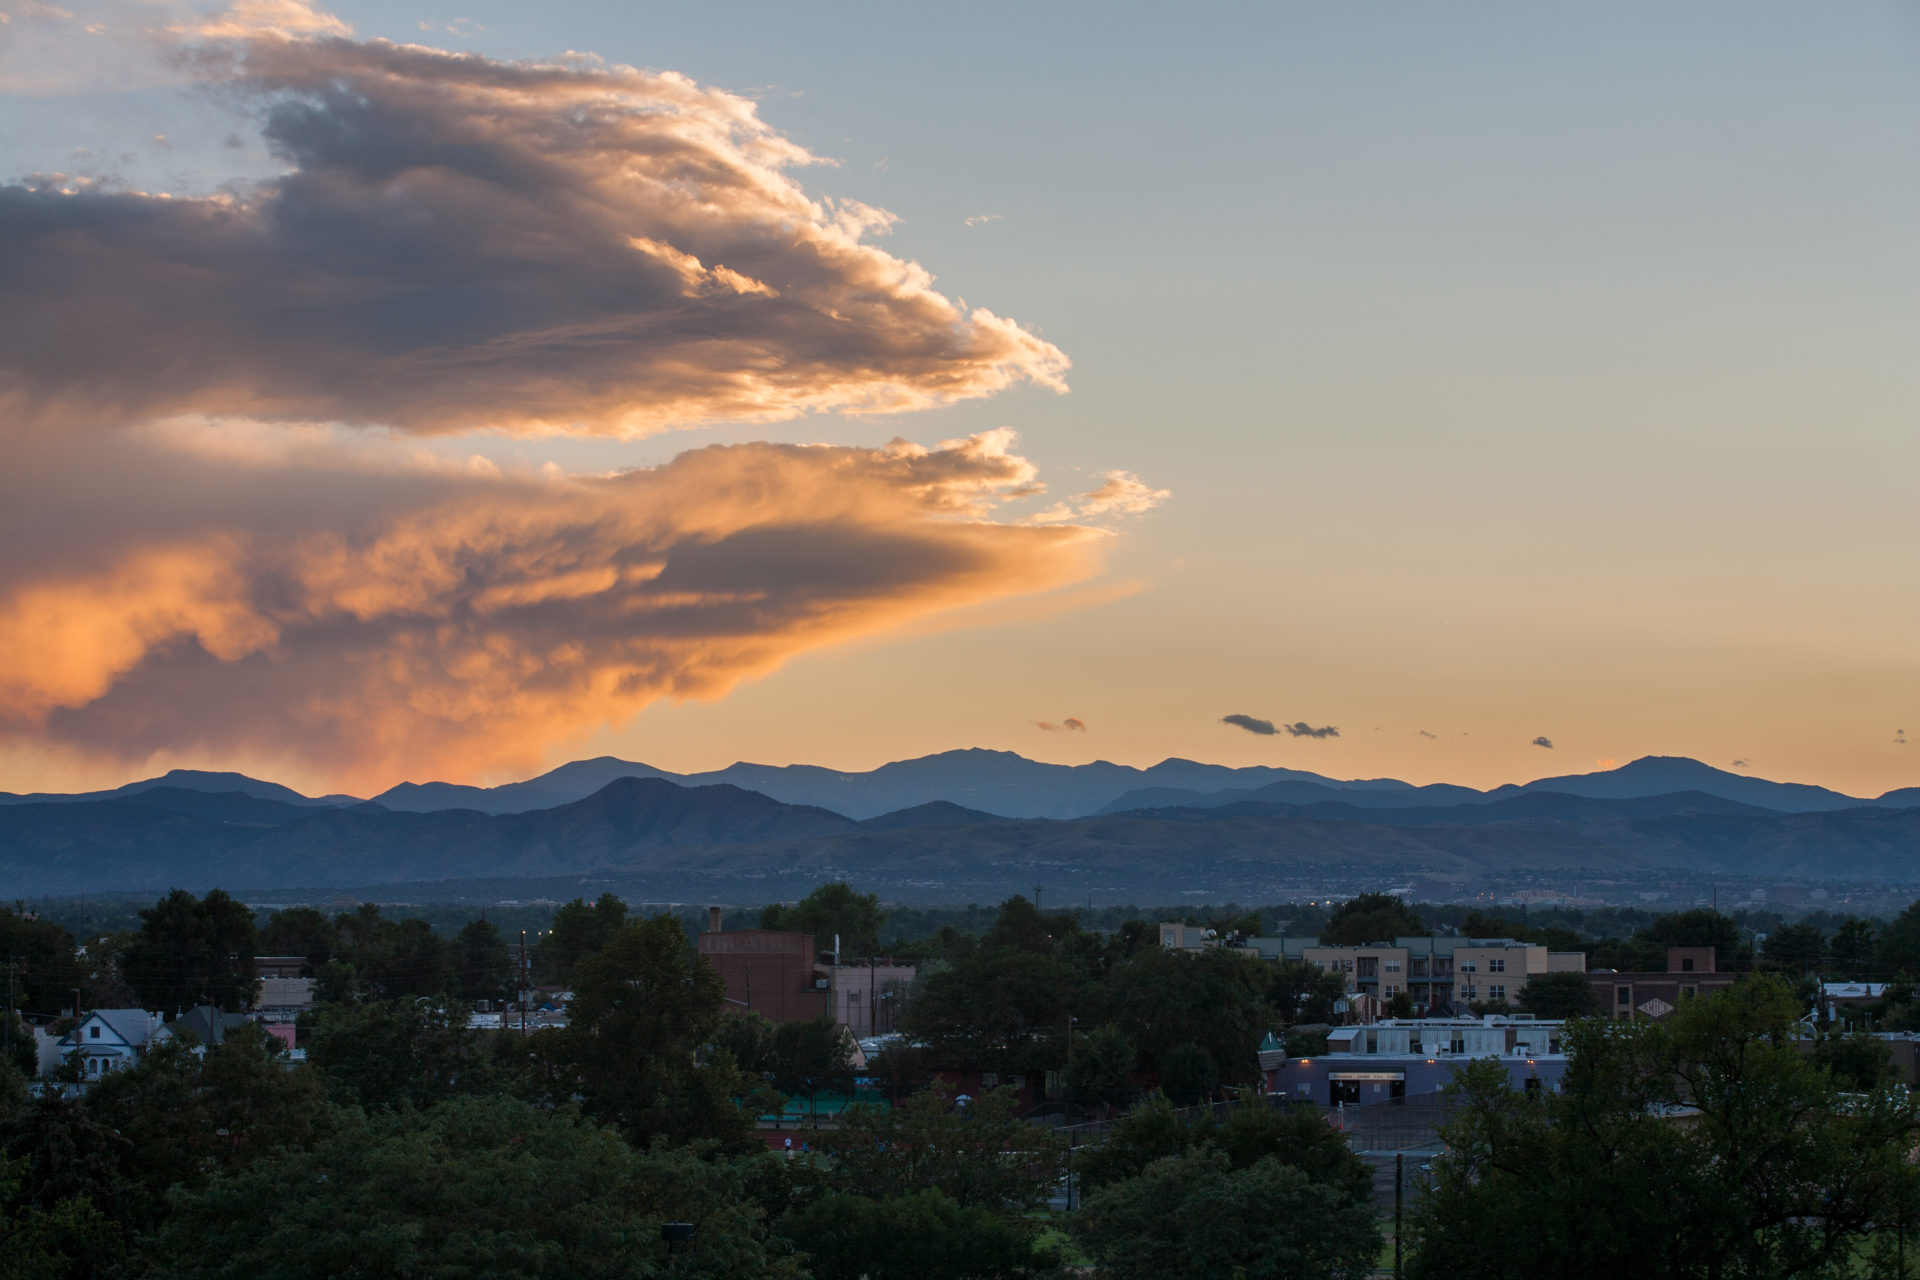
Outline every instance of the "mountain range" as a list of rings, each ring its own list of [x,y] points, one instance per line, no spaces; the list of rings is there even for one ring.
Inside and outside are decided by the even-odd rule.
[[[710,772],[679,774],[611,756],[572,762],[530,779],[487,788],[442,782],[402,783],[370,799],[390,811],[424,813],[463,809],[494,815],[536,811],[585,799],[618,778],[655,778],[686,786],[730,785],[790,804],[824,808],[859,821],[940,801],[1007,818],[1070,818],[1147,808],[1206,807],[1250,801],[1289,804],[1337,801],[1374,809],[1487,803],[1537,791],[1623,800],[1693,791],[1783,812],[1820,812],[1872,806],[1920,806],[1920,786],[1865,799],[1806,784],[1777,782],[1722,770],[1685,757],[1644,757],[1616,769],[1509,784],[1486,791],[1448,784],[1416,785],[1393,779],[1339,780],[1303,770],[1259,766],[1235,768],[1172,758],[1144,769],[1098,761],[1078,766],[1047,764],[1002,751],[966,749],[890,763],[870,771],[838,771],[811,765],[774,766],[741,762]],[[307,797],[289,788],[238,774],[179,770],[110,790],[66,795],[0,793],[0,805],[122,799],[158,787],[237,792],[298,805],[339,806],[363,803],[350,796]]]
[[[840,790],[841,808],[794,801],[730,783],[702,783],[614,760],[581,761],[529,781],[485,790],[432,784],[397,789],[371,801],[309,796],[241,775],[179,772],[104,792],[0,798],[0,896],[220,886],[244,890],[617,875],[671,896],[724,885],[743,895],[779,899],[825,877],[848,876],[902,898],[1004,893],[1039,881],[1119,893],[1184,892],[1195,882],[1260,888],[1319,874],[1389,880],[1583,872],[1628,879],[1677,874],[1895,882],[1920,882],[1920,795],[1911,789],[1868,800],[1720,771],[1693,760],[1649,757],[1611,771],[1493,789],[1340,781],[1289,770],[1236,770],[1172,760],[1144,771],[1106,764],[1068,768],[992,752],[954,752],[862,773],[739,765],[791,794]],[[1063,817],[1011,816],[995,807],[1098,808]],[[888,794],[912,801],[881,813],[848,814]],[[427,807],[472,793],[494,807]],[[1205,788],[1223,775],[1255,786]],[[945,776],[949,794],[926,798]]]

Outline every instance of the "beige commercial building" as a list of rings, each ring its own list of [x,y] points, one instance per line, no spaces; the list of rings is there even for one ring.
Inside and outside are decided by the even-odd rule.
[[[1368,995],[1384,1002],[1404,992],[1420,1010],[1463,1008],[1477,1001],[1517,1003],[1522,987],[1536,974],[1564,971],[1585,972],[1584,952],[1550,952],[1546,946],[1503,938],[1406,937],[1365,945],[1322,945],[1317,937],[1254,937],[1231,943],[1233,949],[1272,960],[1300,960],[1343,976],[1349,994]],[[1164,923],[1160,927],[1162,945],[1171,949],[1196,950],[1222,945],[1205,927]]]

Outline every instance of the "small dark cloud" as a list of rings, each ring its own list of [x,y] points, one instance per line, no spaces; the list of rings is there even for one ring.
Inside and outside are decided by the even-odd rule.
[[[1085,732],[1087,727],[1084,721],[1074,717],[1069,717],[1058,723],[1042,721],[1033,722],[1037,728],[1047,732]]]
[[[246,144],[237,133],[229,133],[221,144],[225,149],[234,150],[241,150],[245,149]]]
[[[1896,729],[1893,741],[1896,744],[1905,745],[1907,741],[1905,731],[1902,727],[1902,729]]]
[[[1340,736],[1338,728],[1331,725],[1315,727],[1301,721],[1283,726],[1286,733],[1294,738],[1305,737],[1317,739],[1336,738]]]
[[[1415,734],[1419,737],[1430,740],[1437,740],[1438,735],[1423,729],[1418,729]]]
[[[1744,758],[1738,758],[1731,761],[1731,767],[1736,769],[1745,770],[1752,768],[1750,759]]]
[[[1273,722],[1247,715],[1235,713],[1222,717],[1221,723],[1232,725],[1261,736],[1274,736],[1278,731]]]
[[[1532,740],[1532,745],[1543,748],[1550,749],[1554,748],[1553,742],[1547,737],[1543,735],[1537,736]]]

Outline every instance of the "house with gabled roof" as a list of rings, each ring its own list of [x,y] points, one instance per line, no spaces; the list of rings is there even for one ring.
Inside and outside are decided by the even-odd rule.
[[[138,1009],[107,1009],[90,1011],[58,1044],[63,1060],[79,1059],[81,1080],[95,1080],[114,1071],[133,1066],[152,1045],[172,1037],[160,1014]]]

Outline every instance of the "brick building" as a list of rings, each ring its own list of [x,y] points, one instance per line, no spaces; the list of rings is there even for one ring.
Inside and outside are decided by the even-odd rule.
[[[1625,972],[1601,969],[1588,972],[1601,1014],[1619,1020],[1650,1019],[1664,1021],[1683,1000],[1724,990],[1738,980],[1737,974],[1716,971],[1716,948],[1708,947],[1669,947],[1666,972]]]
[[[715,926],[698,936],[697,949],[725,980],[728,999],[735,1008],[756,1012],[774,1022],[802,1021],[820,1017],[830,1011],[830,979],[817,974],[813,934],[770,930],[721,931]]]

